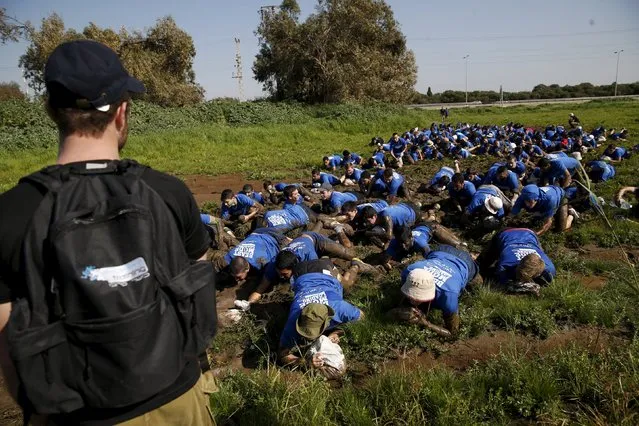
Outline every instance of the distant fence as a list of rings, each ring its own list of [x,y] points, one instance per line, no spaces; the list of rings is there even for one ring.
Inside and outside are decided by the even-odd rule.
[[[619,99],[625,99],[629,98],[634,99],[639,99],[639,95],[625,95],[623,96],[606,96],[588,97],[566,98],[544,99],[533,99],[519,100],[503,101],[503,106],[509,106],[527,104],[540,104],[563,103],[576,103],[594,100]],[[484,103],[480,101],[466,102],[450,103],[415,104],[407,105],[408,108],[427,109],[454,108],[464,107],[495,106],[502,106],[502,102]]]

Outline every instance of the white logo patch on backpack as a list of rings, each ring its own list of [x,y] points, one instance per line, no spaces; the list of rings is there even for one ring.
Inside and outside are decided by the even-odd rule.
[[[150,276],[148,267],[143,257],[139,257],[125,264],[111,267],[97,268],[94,266],[87,266],[82,273],[82,278],[92,281],[107,281],[110,287],[122,286],[123,287],[127,286],[129,282],[142,280]]]

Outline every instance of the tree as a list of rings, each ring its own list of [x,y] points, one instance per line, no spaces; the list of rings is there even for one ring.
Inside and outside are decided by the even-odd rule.
[[[42,20],[40,29],[32,29],[30,36],[31,43],[18,62],[24,69],[24,75],[30,85],[38,94],[44,90],[43,73],[47,58],[60,43],[77,39],[91,39],[106,44],[118,53],[128,71],[143,82],[147,89],[146,100],[163,105],[184,105],[199,102],[203,97],[203,89],[195,83],[195,75],[193,69],[193,59],[196,53],[192,38],[184,31],[178,27],[172,17],[166,17],[158,20],[155,25],[144,33],[137,31],[130,34],[124,27],[118,31],[108,28],[101,28],[91,22],[80,33],[72,29],[66,29],[62,18],[55,13]]]
[[[260,41],[260,49],[253,66],[255,77],[275,100],[292,99],[307,102],[338,102],[350,100],[380,100],[400,103],[411,99],[416,78],[416,67],[413,53],[406,48],[406,41],[390,8],[383,0],[318,0],[316,11],[303,22],[299,22],[299,7],[295,0],[286,0],[275,13],[262,13],[262,21],[256,32]]]
[[[432,97],[433,95],[430,85],[427,90],[427,94],[426,94],[428,97]]]
[[[21,91],[18,83],[14,82],[10,82],[8,83],[4,82],[0,82],[0,102],[15,99],[22,100],[26,99],[25,93]]]
[[[0,8],[0,44],[3,45],[9,42],[16,42],[27,34],[29,29],[29,23],[23,23],[14,18],[7,15],[5,8]]]

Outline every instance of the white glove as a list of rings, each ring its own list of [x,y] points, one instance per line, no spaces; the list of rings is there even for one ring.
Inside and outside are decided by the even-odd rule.
[[[243,311],[248,311],[250,308],[250,303],[246,300],[235,300],[234,302],[234,306]]]
[[[344,232],[344,225],[340,224],[334,227],[334,231],[338,233]]]

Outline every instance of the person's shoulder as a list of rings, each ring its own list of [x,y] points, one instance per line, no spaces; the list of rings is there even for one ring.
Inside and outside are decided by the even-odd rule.
[[[183,181],[176,177],[163,172],[158,171],[149,167],[146,167],[142,175],[142,180],[158,193],[163,196],[170,194],[177,198],[178,197],[192,197],[191,192]]]
[[[45,191],[34,185],[24,182],[17,185],[0,195],[0,226],[4,224],[7,218],[13,216],[28,216],[28,213],[35,210],[44,197]]]

